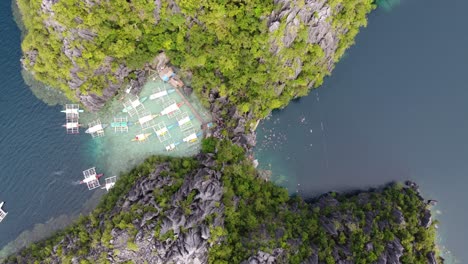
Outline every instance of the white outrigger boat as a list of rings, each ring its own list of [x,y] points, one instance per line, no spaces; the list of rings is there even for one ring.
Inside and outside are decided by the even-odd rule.
[[[61,125],[64,127],[68,129],[72,129],[81,127],[82,125],[76,122],[66,122],[68,123]]]
[[[183,137],[183,142],[192,143],[197,141],[199,137],[203,136],[201,131],[197,133],[193,133],[184,138]]]
[[[105,124],[97,124],[97,125],[90,127],[85,131],[85,133],[92,134],[97,132],[100,131],[101,131],[109,125]]]
[[[111,176],[113,177],[106,178],[105,181],[105,186],[102,188],[100,189],[106,189],[106,191],[108,191],[113,188],[117,180],[116,177],[118,176]]]
[[[62,113],[71,114],[83,113],[85,111],[81,109],[64,109],[66,110],[61,110]]]
[[[164,90],[150,95],[149,98],[151,100],[153,100],[161,98],[168,95],[169,94],[175,92],[175,89],[170,89],[168,90]]]
[[[1,202],[0,205],[0,222],[2,222],[5,217],[6,217],[8,213],[3,210],[2,208],[4,204],[4,202]]]
[[[140,105],[148,99],[148,97],[143,97],[143,98],[135,100],[130,102],[130,105],[127,106],[121,111],[125,113],[128,112],[133,109],[137,109]]]
[[[138,119],[137,123],[139,123],[141,125],[150,121],[160,116],[159,114],[149,114],[147,115],[142,117]]]
[[[160,114],[161,116],[168,115],[173,112],[178,111],[183,104],[183,102],[178,102],[180,103],[175,103],[168,106],[164,109],[162,110]]]
[[[95,168],[95,167],[83,171],[84,180],[80,181],[80,184],[86,184],[89,190],[92,190],[96,188],[100,187],[100,185],[99,178],[103,176],[105,174],[97,174]]]

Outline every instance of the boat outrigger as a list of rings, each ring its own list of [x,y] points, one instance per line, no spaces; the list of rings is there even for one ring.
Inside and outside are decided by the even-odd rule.
[[[183,138],[183,141],[189,143],[193,143],[197,141],[199,139],[197,138],[202,136],[202,132],[200,131],[201,132],[189,134],[187,137]]]
[[[105,181],[105,186],[101,189],[106,189],[108,191],[112,188],[113,188],[117,180],[116,177],[118,176],[111,176],[113,177],[106,178]]]
[[[142,117],[138,119],[137,123],[142,124],[143,124],[152,120],[160,116],[159,114],[149,114],[147,115]]]
[[[166,115],[168,115],[179,110],[179,109],[183,104],[183,102],[178,102],[180,103],[175,103],[168,106],[164,109],[162,110],[160,114],[161,116]]]
[[[180,144],[180,142],[176,142],[171,144],[170,144],[165,147],[165,150],[169,152],[172,151],[173,151],[177,148],[175,147]]]
[[[102,130],[108,126],[107,124],[98,124],[88,128],[85,132],[85,133],[92,134]]]
[[[181,127],[189,122],[193,119],[193,116],[188,116],[176,122],[171,124],[166,127],[165,128],[166,131],[164,132],[168,132],[168,130],[170,130],[176,127]]]
[[[65,109],[60,112],[62,112],[66,114],[66,124],[63,126],[66,127],[67,134],[78,134],[79,132],[79,113],[83,112],[83,110],[80,110],[78,104],[65,104]]]
[[[85,180],[80,181],[80,184],[87,184],[88,189],[91,190],[92,190],[101,186],[100,185],[99,178],[103,176],[105,174],[97,174],[95,168],[96,167],[94,167],[83,171],[84,179]]]
[[[181,119],[177,122],[177,125],[180,127],[188,123],[189,122],[195,118],[192,116],[187,116]]]
[[[62,113],[71,114],[82,113],[85,111],[81,109],[64,109],[66,110],[61,110]]]
[[[131,102],[130,105],[127,106],[121,111],[125,113],[128,112],[133,109],[137,109],[138,105],[139,106],[148,99],[148,97],[145,97],[138,99]]]
[[[136,137],[131,140],[133,141],[142,142],[148,139],[149,137],[152,133],[141,133],[143,134],[139,134],[135,136]]]
[[[112,122],[111,125],[112,128],[121,127],[126,127],[134,125],[132,124],[134,123],[129,121],[127,122]]]
[[[82,126],[83,125],[75,122],[68,122],[70,123],[63,124],[62,127],[64,127],[68,129],[74,128],[78,128]]]
[[[152,100],[158,99],[168,95],[169,94],[173,93],[174,91],[175,93],[175,89],[170,89],[166,90],[160,91],[159,92],[152,94],[149,96],[149,99]]]
[[[0,205],[0,222],[2,222],[5,217],[6,217],[8,213],[3,210],[2,208],[4,204],[4,202],[1,202]]]

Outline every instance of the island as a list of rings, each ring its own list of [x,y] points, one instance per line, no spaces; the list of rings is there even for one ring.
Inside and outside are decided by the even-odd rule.
[[[60,90],[68,99],[81,104],[89,111],[99,111],[111,99],[122,95],[129,84],[132,88],[127,91],[137,95],[148,78],[147,71],[168,64],[177,69],[180,79],[174,81],[175,88],[187,93],[194,92],[211,114],[214,125],[206,130],[199,154],[189,157],[152,156],[129,172],[119,176],[117,182],[93,212],[51,237],[27,247],[6,259],[4,263],[442,263],[435,242],[437,221],[432,221],[429,202],[422,198],[415,183],[393,183],[376,189],[344,193],[330,192],[308,201],[288,193],[261,176],[254,166],[255,129],[259,120],[265,117],[274,109],[285,107],[292,99],[307,95],[311,89],[319,87],[353,41],[360,28],[367,24],[367,15],[376,7],[373,0],[345,0],[203,1],[183,0],[129,1],[17,0],[26,32],[23,41],[23,66],[36,80]]]

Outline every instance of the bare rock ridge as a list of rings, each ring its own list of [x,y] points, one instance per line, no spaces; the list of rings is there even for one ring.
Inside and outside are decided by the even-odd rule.
[[[138,180],[131,189],[129,193],[120,200],[107,218],[112,219],[123,212],[128,212],[134,206],[154,208],[148,211],[138,210],[136,215],[132,215],[132,224],[138,227],[136,234],[132,234],[126,229],[113,228],[110,233],[112,249],[101,245],[92,247],[86,257],[90,259],[102,259],[103,254],[110,263],[120,263],[131,260],[135,263],[207,263],[208,252],[209,248],[210,229],[205,221],[208,215],[215,214],[213,221],[213,226],[222,225],[222,216],[224,208],[220,203],[223,191],[220,181],[220,173],[202,165],[198,170],[186,176],[185,180],[182,185],[172,197],[166,209],[160,207],[155,201],[157,194],[153,191],[173,184],[173,179],[163,174],[170,169],[168,164],[159,164],[151,174]],[[53,248],[53,255],[57,256],[59,246],[63,253],[76,252],[80,247],[79,238],[72,236],[67,236]],[[183,202],[192,192],[196,193],[191,203],[183,206]],[[92,227],[87,225],[87,231],[91,234],[97,231]],[[61,258],[56,256],[52,263],[61,263]],[[160,225],[159,236],[155,235],[155,229]],[[71,263],[79,263],[79,258],[73,258]],[[199,159],[210,159],[210,157],[200,155]],[[99,225],[105,225],[101,218]],[[128,247],[129,243],[133,243],[134,247]],[[24,259],[26,264],[31,259]],[[171,235],[161,239],[165,234]]]
[[[140,250],[136,251],[127,248],[127,243],[130,236],[126,231],[116,229],[112,231],[112,241],[114,248],[119,250],[119,254],[112,256],[112,262],[118,262],[132,260],[142,264],[145,260],[149,263],[206,263],[208,250],[210,233],[209,228],[204,221],[208,215],[215,213],[219,216],[214,223],[222,221],[220,217],[223,212],[223,207],[219,205],[223,190],[220,181],[220,174],[207,167],[202,168],[187,177],[180,189],[172,196],[170,209],[164,211],[164,215],[159,214],[163,211],[154,201],[154,194],[153,190],[168,185],[172,184],[170,178],[162,176],[161,172],[168,170],[168,166],[162,165],[157,167],[156,171],[147,177],[138,181],[129,193],[119,204],[118,209],[127,210],[135,204],[155,207],[155,212],[146,212],[140,220],[135,220],[135,224],[140,227],[134,242]],[[189,207],[190,213],[185,212],[180,204],[193,190],[197,193]],[[172,237],[162,240],[154,237],[153,234],[158,220],[161,224],[160,234],[173,233]]]
[[[305,25],[307,29],[308,35],[307,44],[319,44],[325,53],[326,61],[330,72],[333,66],[333,56],[337,48],[339,40],[338,36],[343,32],[333,30],[329,21],[332,11],[326,0],[306,0],[304,6],[298,7],[293,0],[275,0],[274,3],[282,8],[277,11],[273,11],[268,20],[269,32],[273,33],[280,28],[281,24],[285,22],[284,34],[281,36],[282,44],[277,43],[274,37],[270,43],[270,49],[274,54],[279,54],[282,48],[286,47],[290,47],[296,38],[301,25]],[[296,77],[300,74],[300,70],[296,73]]]

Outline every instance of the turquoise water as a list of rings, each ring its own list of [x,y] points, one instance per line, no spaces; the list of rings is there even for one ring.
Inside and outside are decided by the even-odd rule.
[[[94,152],[93,153],[97,165],[108,175],[115,175],[128,170],[141,162],[150,155],[188,156],[198,153],[202,135],[201,124],[211,120],[209,113],[201,107],[194,95],[187,96],[174,91],[163,97],[154,100],[146,99],[139,113],[130,114],[122,111],[125,107],[124,103],[137,98],[123,93],[126,96],[118,96],[102,111],[96,114],[87,113],[81,114],[80,123],[85,125],[99,118],[100,122],[109,126],[104,129],[104,136],[93,138],[89,143]],[[166,91],[175,90],[169,84],[162,81],[158,78],[151,77],[140,93],[139,98],[148,98],[159,91]],[[141,126],[138,121],[148,115],[154,115],[160,113],[170,104],[184,102],[177,111],[168,115],[158,116]],[[110,126],[116,117],[123,118],[132,123],[124,132],[116,130]],[[191,143],[186,142],[182,140],[193,133],[198,134],[198,140]],[[135,136],[140,134],[150,134],[147,140],[140,142],[134,141]],[[182,126],[178,126],[178,121],[189,116],[190,121]],[[182,98],[183,95],[199,114],[197,116]],[[166,133],[158,137],[156,132],[163,128],[168,128]],[[173,144],[177,147],[171,151],[166,151],[166,147]],[[88,137],[92,135],[86,134],[82,136]]]
[[[15,244],[8,244],[9,249],[43,237],[73,221],[81,213],[86,213],[94,207],[105,192],[102,188],[90,191],[78,182],[83,178],[82,171],[95,166],[98,173],[103,173],[108,177],[126,171],[141,162],[150,155],[158,154],[179,156],[196,154],[200,146],[201,133],[200,125],[212,119],[193,95],[185,97],[199,115],[199,120],[185,102],[177,113],[170,116],[159,116],[154,119],[154,125],[171,126],[185,115],[192,117],[191,126],[185,125],[183,132],[180,126],[173,126],[162,143],[153,129],[143,130],[137,122],[140,116],[130,116],[122,111],[126,98],[117,98],[98,114],[84,113],[80,115],[80,123],[84,126],[78,135],[68,135],[62,126],[65,122],[65,114],[60,112],[63,106],[50,107],[36,98],[22,79],[20,61],[20,32],[13,20],[10,1],[0,3],[0,31],[2,35],[0,39],[0,121],[2,128],[0,135],[0,201],[6,201],[4,209],[9,213],[0,226],[0,249],[16,238]],[[84,132],[88,123],[98,119],[104,124],[109,124],[114,121],[114,117],[123,117],[134,123],[125,133],[116,133],[112,127],[105,128],[103,137],[94,138]],[[170,102],[183,102],[181,94],[174,92],[160,100],[148,100],[143,103],[146,112],[154,114],[161,112]],[[140,98],[147,97],[158,90],[166,90],[172,87],[156,78],[150,78],[141,93]],[[152,133],[148,140],[140,143],[131,141],[139,133]],[[191,143],[183,142],[183,139],[192,133],[198,134],[198,141]],[[39,89],[39,93],[54,101],[58,98],[53,92],[44,92]],[[168,152],[164,148],[171,143],[179,143],[174,151]],[[0,252],[0,258],[8,252],[4,247]]]
[[[293,193],[297,192],[308,197],[332,190],[343,191],[380,185],[391,181],[411,179],[418,182],[425,197],[438,200],[439,204],[434,210],[437,219],[441,220],[440,233],[446,255],[455,256],[459,263],[468,263],[466,220],[468,216],[468,206],[465,202],[468,183],[468,87],[468,35],[464,34],[468,20],[464,10],[468,9],[468,2],[460,0],[443,1],[429,0],[403,1],[390,12],[376,11],[370,16],[368,27],[362,30],[353,46],[321,88],[312,92],[307,97],[294,101],[284,110],[274,112],[269,120],[264,121],[258,128],[258,147],[256,153],[262,167],[272,167],[274,180],[276,174],[288,174],[284,185]],[[452,258],[447,263],[453,263],[456,259]]]

